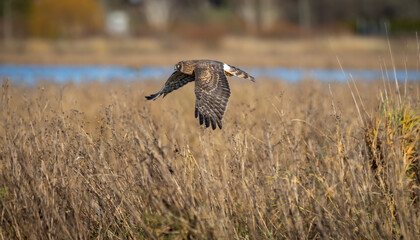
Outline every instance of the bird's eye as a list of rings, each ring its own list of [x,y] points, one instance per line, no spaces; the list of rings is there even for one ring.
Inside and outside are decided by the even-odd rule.
[[[180,70],[181,67],[180,64],[177,64],[176,66],[177,70]]]

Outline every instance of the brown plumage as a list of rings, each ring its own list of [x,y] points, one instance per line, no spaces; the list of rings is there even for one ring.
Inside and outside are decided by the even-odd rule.
[[[186,61],[182,61],[175,65],[175,71],[169,78],[162,89],[155,94],[146,97],[147,100],[156,100],[161,94],[164,98],[169,93],[179,88],[192,81],[195,81],[195,93],[196,97],[195,112],[195,117],[199,119],[200,125],[204,124],[207,129],[211,124],[213,131],[217,126],[222,129],[222,119],[225,113],[229,98],[231,93],[226,76],[237,76],[255,82],[254,78],[242,70],[233,66],[218,61],[210,60],[188,60]]]

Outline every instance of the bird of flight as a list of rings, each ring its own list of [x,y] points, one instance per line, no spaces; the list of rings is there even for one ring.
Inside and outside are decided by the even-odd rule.
[[[255,82],[255,79],[244,71],[236,67],[218,61],[210,60],[189,60],[185,61],[181,61],[175,65],[174,71],[160,91],[145,98],[148,100],[155,100],[163,94],[163,98],[169,93],[181,87],[190,82],[195,81],[195,93],[196,97],[195,110],[195,118],[199,118],[200,125],[205,124],[206,129],[211,125],[212,129],[215,130],[217,126],[222,130],[222,119],[225,113],[228,101],[231,94],[229,85],[226,76],[236,76]]]

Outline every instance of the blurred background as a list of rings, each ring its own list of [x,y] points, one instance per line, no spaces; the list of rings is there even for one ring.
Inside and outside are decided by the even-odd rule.
[[[21,0],[0,0],[0,62],[3,66],[12,64],[69,65],[107,65],[139,68],[147,66],[170,66],[183,59],[216,59],[241,66],[260,67],[311,68],[339,69],[337,57],[345,68],[358,69],[379,69],[382,64],[389,68],[392,64],[401,69],[418,69],[419,52],[417,32],[420,28],[420,0],[414,0],[201,0]],[[394,64],[389,60],[391,46],[395,59]]]

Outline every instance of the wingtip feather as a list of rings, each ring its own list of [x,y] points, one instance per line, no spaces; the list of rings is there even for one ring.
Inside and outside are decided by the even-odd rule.
[[[212,130],[215,130],[216,129],[216,125],[217,125],[215,120],[212,118],[211,120],[211,124]]]
[[[158,93],[154,94],[148,96],[146,96],[144,97],[148,100],[155,100],[161,95]]]
[[[207,129],[210,125],[210,117],[206,116],[205,119],[205,126]]]

